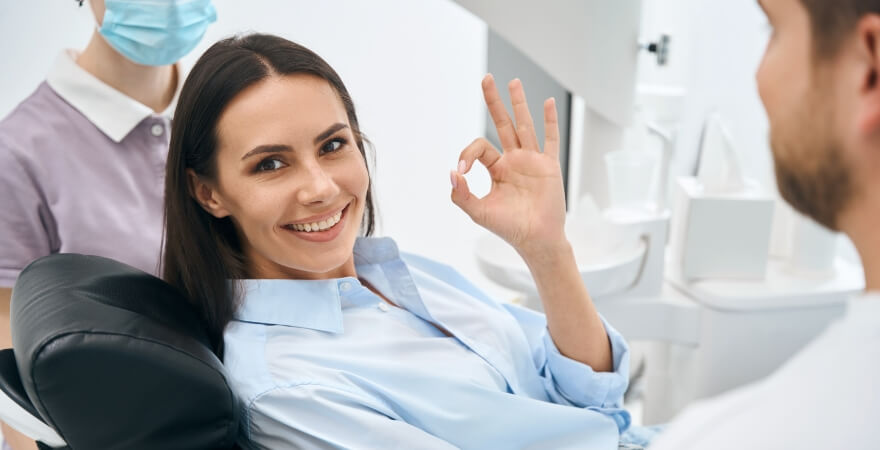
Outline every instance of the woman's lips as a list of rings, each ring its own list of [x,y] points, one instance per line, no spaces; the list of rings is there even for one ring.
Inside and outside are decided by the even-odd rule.
[[[327,220],[336,216],[342,212],[348,205],[347,205],[342,208],[338,210],[331,214],[326,214],[312,217],[308,219],[302,220],[298,222],[292,223],[286,225],[303,225],[321,222]]]
[[[293,226],[291,225],[281,227],[286,231],[292,233],[299,238],[305,240],[313,242],[327,242],[336,238],[344,228],[347,222],[347,213],[351,203],[341,210],[339,221],[331,227],[325,230],[319,231],[301,231],[291,228]]]

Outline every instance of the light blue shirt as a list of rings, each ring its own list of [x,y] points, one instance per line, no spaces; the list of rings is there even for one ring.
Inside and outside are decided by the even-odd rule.
[[[452,268],[421,257],[400,253],[390,238],[360,238],[354,248],[357,274],[400,308],[389,305],[354,278],[322,280],[245,280],[245,295],[236,319],[225,333],[225,361],[233,388],[243,401],[244,412],[242,444],[246,448],[312,448],[499,449],[532,447],[560,448],[617,449],[619,434],[630,425],[630,416],[621,406],[628,379],[628,349],[623,337],[605,322],[613,353],[614,372],[600,373],[559,353],[548,332],[544,315],[517,306],[493,301]]]

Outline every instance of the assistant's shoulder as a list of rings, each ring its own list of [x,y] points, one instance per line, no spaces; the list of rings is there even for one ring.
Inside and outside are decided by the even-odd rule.
[[[19,129],[23,125],[27,125],[28,129],[33,128],[33,124],[38,124],[45,121],[47,116],[58,112],[60,106],[66,102],[44,81],[37,86],[34,91],[22,100],[7,114],[0,121],[0,131],[5,133],[17,131],[28,131]]]
[[[52,138],[62,135],[75,127],[70,119],[70,115],[75,112],[46,82],[42,82],[34,91],[0,120],[0,158],[10,159],[14,157],[20,160],[25,159],[36,150],[44,147],[55,148],[54,143],[61,142],[64,138]]]

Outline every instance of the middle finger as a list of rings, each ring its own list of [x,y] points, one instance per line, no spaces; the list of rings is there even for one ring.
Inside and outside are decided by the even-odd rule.
[[[540,151],[532,118],[530,113],[521,81],[519,79],[515,79],[509,83],[509,88],[513,110],[516,121],[516,134],[523,149]]]

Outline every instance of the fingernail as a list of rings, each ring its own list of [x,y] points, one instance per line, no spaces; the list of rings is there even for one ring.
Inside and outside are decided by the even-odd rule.
[[[463,174],[465,173],[466,168],[466,164],[464,160],[460,160],[459,164],[458,165],[458,173]]]
[[[451,183],[453,187],[453,190],[457,189],[457,182],[456,175],[455,171],[450,171],[450,177]]]

